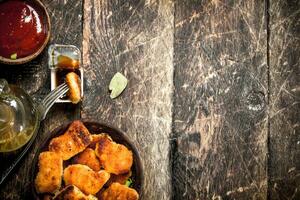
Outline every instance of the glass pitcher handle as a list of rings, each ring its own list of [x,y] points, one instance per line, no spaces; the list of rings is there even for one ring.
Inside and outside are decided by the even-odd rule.
[[[0,79],[0,94],[4,93],[5,94],[9,93],[10,91],[10,89],[8,83],[5,79]]]

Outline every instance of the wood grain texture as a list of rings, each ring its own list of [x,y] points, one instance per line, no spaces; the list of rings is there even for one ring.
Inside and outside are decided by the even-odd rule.
[[[30,187],[29,177],[33,157],[38,144],[49,131],[66,122],[82,117],[86,120],[102,121],[122,129],[136,145],[141,155],[145,173],[145,180],[142,199],[160,200],[171,199],[187,200],[256,199],[295,200],[300,198],[300,140],[299,125],[300,109],[299,105],[300,85],[299,57],[300,3],[296,0],[285,1],[235,0],[127,0],[62,0],[56,1],[44,0],[52,20],[52,34],[50,43],[74,44],[83,49],[83,60],[85,71],[85,95],[82,105],[59,104],[54,106],[41,126],[38,137],[30,152],[8,180],[0,189],[0,199],[29,199]],[[47,63],[47,54],[45,50],[36,60],[21,66],[2,66],[1,77],[22,87],[39,102],[50,90],[50,78]],[[121,72],[128,78],[129,84],[121,96],[114,100],[109,99],[108,85],[115,72]]]
[[[184,0],[176,0],[175,7],[174,82],[174,92],[173,137],[178,140],[173,141],[172,170],[173,199],[191,199],[267,199],[267,180],[266,167],[267,145],[267,108],[266,104],[268,91],[267,84],[267,41],[265,11],[265,5],[263,1],[256,0],[240,1],[196,0],[192,1]]]
[[[22,162],[13,172],[6,182],[0,187],[0,200],[16,200],[31,199],[30,195],[31,191],[31,185],[29,177],[31,169],[31,163],[34,156],[34,153],[42,139],[52,130],[62,124],[74,120],[72,119],[80,118],[80,105],[76,106],[68,104],[56,104],[50,111],[41,125],[37,138],[31,149]],[[51,18],[52,32],[50,43],[74,44],[81,48],[82,44],[82,1],[75,0],[61,1],[56,1],[44,0],[43,2],[46,6]],[[40,56],[30,63],[19,66],[5,66],[1,65],[2,70],[0,76],[0,78],[6,78],[10,83],[17,84],[31,94],[36,101],[41,100],[50,90],[50,75],[47,63],[47,47]],[[0,160],[0,164],[6,161]]]
[[[270,182],[269,187],[270,195],[270,199],[291,200],[300,199],[300,58],[300,2],[295,0],[287,1],[270,1],[269,10],[269,14],[270,40],[269,38],[270,60],[270,140],[269,149],[270,153],[269,166],[269,176]]]
[[[168,1],[146,1],[132,0],[128,1],[108,0],[86,0],[84,8],[85,12],[84,19],[84,41],[83,46],[86,75],[88,77],[86,94],[83,103],[82,118],[87,119],[92,119],[106,122],[122,129],[136,145],[140,153],[145,172],[145,181],[142,199],[170,199],[171,193],[171,184],[169,160],[170,145],[168,139],[171,132],[171,118],[173,74],[173,3]],[[115,72],[121,72],[128,78],[129,82],[127,88],[119,98],[111,100],[109,96],[108,87],[110,81]]]

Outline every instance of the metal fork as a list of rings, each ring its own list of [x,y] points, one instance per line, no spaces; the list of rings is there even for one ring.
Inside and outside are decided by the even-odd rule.
[[[49,110],[56,101],[57,100],[65,94],[69,89],[66,83],[62,84],[50,92],[42,101],[39,105],[37,109],[40,114],[40,119],[43,120],[45,119],[46,115],[47,114]]]

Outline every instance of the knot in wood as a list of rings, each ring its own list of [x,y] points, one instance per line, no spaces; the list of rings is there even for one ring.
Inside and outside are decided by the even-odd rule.
[[[247,95],[246,100],[246,106],[250,111],[259,112],[263,111],[266,105],[265,96],[263,92],[252,91]]]

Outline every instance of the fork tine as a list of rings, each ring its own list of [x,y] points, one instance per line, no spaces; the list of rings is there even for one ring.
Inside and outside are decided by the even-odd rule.
[[[41,116],[42,121],[45,117],[47,113],[52,106],[58,98],[59,98],[69,90],[68,86],[64,83],[53,90],[46,96],[40,104],[38,108],[39,111],[41,115]]]
[[[45,97],[41,103],[44,105],[48,103],[50,100],[51,102],[52,97],[58,95],[56,94],[60,94],[64,89],[65,88],[68,86],[64,83],[65,84],[63,84],[59,86],[53,90]]]
[[[50,101],[53,96],[60,93],[64,88],[65,86],[66,88],[66,84],[63,84],[59,86],[53,90],[45,97],[41,103],[45,105],[46,104]]]
[[[48,99],[44,104],[44,105],[46,108],[50,106],[52,103],[52,106],[54,102],[55,104],[55,101],[68,91],[68,87],[66,86],[64,87],[63,87],[48,98]]]
[[[55,94],[59,92],[61,89],[62,91],[63,86],[64,88],[66,84],[61,84],[63,85],[60,85],[53,90],[44,98],[42,102],[43,104],[47,102],[49,99],[50,98]]]

